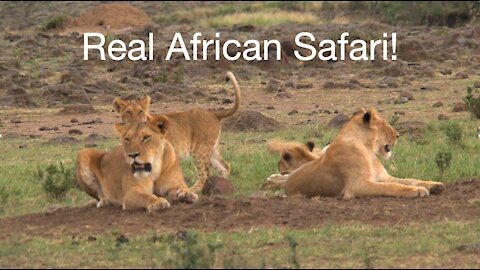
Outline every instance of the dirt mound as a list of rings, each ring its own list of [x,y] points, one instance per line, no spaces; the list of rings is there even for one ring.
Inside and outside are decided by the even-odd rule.
[[[108,32],[125,30],[131,28],[139,28],[144,27],[152,23],[151,20],[147,14],[141,10],[128,4],[118,3],[113,3],[111,4],[104,4],[98,5],[88,10],[80,16],[76,18],[71,18],[66,21],[64,31],[69,32],[105,32],[108,28]]]
[[[268,117],[258,112],[254,111],[242,111],[227,119],[223,123],[223,130],[226,131],[236,132],[243,131],[257,131],[268,132],[277,130],[281,128],[281,124],[277,120]]]
[[[349,224],[353,222],[376,225],[397,225],[407,223],[426,223],[450,220],[460,221],[477,219],[480,215],[480,180],[469,180],[447,185],[442,195],[433,195],[428,198],[409,199],[391,198],[366,198],[349,201],[340,201],[332,197],[325,198],[307,199],[303,197],[277,198],[248,198],[236,199],[221,197],[202,197],[199,203],[195,205],[179,203],[164,211],[148,214],[144,211],[123,211],[118,207],[98,208],[94,207],[66,208],[50,214],[42,213],[0,219],[0,239],[19,233],[30,235],[68,235],[77,234],[108,233],[114,228],[128,234],[139,234],[154,230],[167,231],[187,229],[197,229],[205,231],[232,230],[241,228],[266,227],[313,228],[323,224]]]

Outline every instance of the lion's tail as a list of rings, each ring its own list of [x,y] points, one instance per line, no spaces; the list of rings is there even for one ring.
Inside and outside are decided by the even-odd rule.
[[[279,190],[284,188],[286,181],[287,183],[288,177],[289,175],[276,174],[272,174],[262,186],[262,189],[265,190]]]
[[[233,73],[231,72],[226,72],[227,82],[229,79],[232,83],[234,87],[235,98],[235,102],[234,107],[231,108],[226,110],[212,112],[220,119],[221,119],[232,116],[234,114],[239,110],[241,102],[241,93],[240,88],[236,79]]]

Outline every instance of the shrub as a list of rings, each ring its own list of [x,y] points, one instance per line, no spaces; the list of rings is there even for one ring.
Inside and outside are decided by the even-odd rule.
[[[57,29],[63,27],[66,19],[66,16],[64,15],[56,15],[47,21],[43,26],[43,30],[48,30]]]
[[[465,98],[463,98],[463,100],[467,106],[468,111],[475,117],[480,120],[480,97],[478,89],[475,91],[475,95],[473,92],[473,88],[468,86],[467,90],[467,94]]]
[[[173,257],[169,261],[174,268],[183,269],[214,268],[215,258],[217,250],[221,248],[221,245],[214,245],[205,243],[201,243],[200,238],[198,233],[186,231],[178,231],[177,236],[180,240],[171,239],[170,249],[173,253]]]
[[[287,235],[286,239],[287,239],[289,245],[290,251],[289,260],[292,268],[295,269],[299,269],[300,267],[300,265],[297,256],[297,249],[298,243],[291,235]]]
[[[452,157],[452,153],[451,152],[441,151],[442,152],[438,152],[436,156],[435,161],[439,169],[441,178],[444,178],[446,172],[450,166],[451,164]]]
[[[73,168],[66,168],[61,161],[59,166],[53,164],[48,166],[44,169],[38,168],[34,176],[35,179],[42,184],[42,187],[49,197],[59,200],[64,199],[68,191],[75,186],[75,177]]]
[[[462,137],[462,131],[460,126],[456,123],[450,123],[446,126],[445,131],[445,133],[451,143],[455,145],[461,145]]]

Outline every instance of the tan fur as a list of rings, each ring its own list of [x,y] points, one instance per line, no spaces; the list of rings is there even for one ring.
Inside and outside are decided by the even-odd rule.
[[[228,79],[232,81],[235,91],[236,100],[234,107],[223,111],[208,111],[203,109],[197,108],[181,112],[172,112],[163,114],[169,118],[170,122],[170,126],[166,133],[166,138],[172,145],[178,157],[182,159],[192,156],[195,161],[197,173],[196,183],[191,190],[195,192],[201,192],[206,180],[209,175],[209,168],[211,164],[217,169],[222,177],[228,177],[230,170],[230,165],[223,160],[218,149],[219,140],[221,129],[221,120],[232,115],[238,111],[241,102],[240,95],[240,90],[235,77],[230,71],[226,75]],[[145,121],[149,116],[148,111],[149,107],[146,102],[127,102],[117,98],[114,102],[114,107],[120,114],[123,121],[127,123],[131,123],[137,121]],[[143,118],[140,111],[148,113]],[[150,100],[147,96],[144,100]],[[136,117],[129,117],[132,115]]]
[[[316,159],[320,156],[317,153],[313,152],[314,145],[313,142],[308,142],[304,144],[293,142],[285,142],[278,140],[272,140],[267,142],[267,148],[270,153],[277,154],[281,157],[277,164],[278,169],[281,174],[288,174],[304,164]]]
[[[167,197],[170,201],[179,200],[190,202],[195,202],[198,198],[196,194],[190,191],[185,184],[179,162],[171,145],[165,138],[165,132],[168,128],[168,118],[159,115],[146,122],[130,124],[117,124],[116,128],[122,139],[122,145],[108,151],[101,151],[90,148],[81,150],[77,159],[77,181],[82,189],[89,195],[98,200],[97,206],[108,205],[122,206],[123,209],[145,209],[150,212],[170,207],[170,203],[163,197]],[[151,164],[151,171],[132,172],[134,164]]]
[[[378,116],[376,110],[372,108],[368,111],[363,110],[353,116],[343,127],[335,139],[318,158],[310,162],[305,163],[297,168],[289,175],[272,175],[264,186],[271,189],[283,188],[287,195],[302,194],[308,197],[321,196],[339,196],[344,199],[350,199],[355,197],[378,196],[411,197],[423,197],[428,196],[429,192],[439,193],[445,188],[442,183],[430,181],[424,181],[413,179],[402,179],[390,176],[383,166],[378,157],[390,158],[391,152],[386,150],[387,145],[392,148],[396,144],[398,133],[383,119]]]

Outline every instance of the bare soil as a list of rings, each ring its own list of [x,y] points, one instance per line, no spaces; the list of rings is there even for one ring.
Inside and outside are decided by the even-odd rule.
[[[285,227],[299,229],[311,228],[324,224],[347,224],[359,222],[364,224],[394,226],[416,223],[425,224],[442,221],[465,221],[477,219],[480,215],[480,180],[471,179],[448,185],[442,194],[419,199],[373,198],[355,199],[351,201],[341,201],[334,198],[321,198],[307,199],[303,197],[242,198],[238,199],[222,197],[202,197],[198,205],[177,204],[162,212],[148,214],[144,211],[123,211],[117,207],[96,208],[92,207],[66,208],[50,214],[40,213],[17,217],[0,218],[0,239],[17,234],[24,234],[30,236],[55,236],[79,234],[99,234],[119,230],[123,233],[133,235],[153,231],[173,231],[187,229],[195,229],[203,231],[227,231],[265,227]]]

